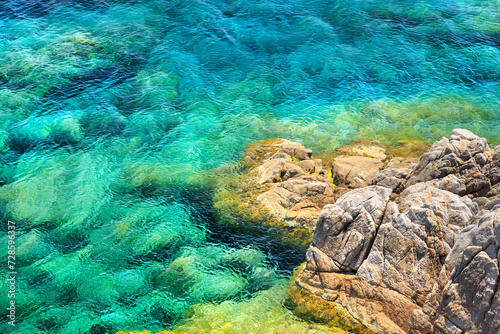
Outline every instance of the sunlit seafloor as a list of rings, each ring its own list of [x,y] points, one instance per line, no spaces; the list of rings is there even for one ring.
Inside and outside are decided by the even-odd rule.
[[[294,268],[304,261],[304,255],[266,236],[236,231],[219,225],[211,200],[214,184],[230,175],[231,168],[216,168],[237,162],[247,144],[260,139],[278,137],[300,142],[317,152],[328,152],[350,140],[363,137],[393,144],[400,140],[435,141],[457,127],[466,128],[496,144],[500,143],[500,4],[497,0],[365,1],[278,0],[274,1],[132,0],[2,0],[0,4],[0,208],[3,222],[14,221],[17,227],[17,325],[14,329],[6,323],[8,299],[0,298],[0,333],[115,333],[119,331],[180,331],[230,333],[323,333],[328,329],[298,319],[285,306],[285,286]],[[1,279],[2,293],[6,294],[8,282]],[[7,233],[1,234],[2,246],[7,244]],[[2,252],[2,264],[7,262],[7,254]]]

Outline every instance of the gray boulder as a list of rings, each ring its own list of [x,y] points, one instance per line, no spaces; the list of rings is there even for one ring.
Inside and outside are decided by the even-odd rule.
[[[382,170],[376,174],[372,181],[372,185],[377,185],[389,188],[393,191],[396,191],[411,172],[411,169],[407,168],[387,168]]]
[[[459,231],[466,226],[472,217],[477,211],[477,205],[466,197],[461,198],[454,194],[436,188],[428,184],[422,183],[407,188],[400,196],[398,203],[392,202],[387,206],[383,222],[379,230],[369,255],[357,272],[357,276],[367,282],[392,289],[413,300],[420,306],[424,304],[426,298],[438,276],[445,259],[450,252]]]
[[[344,195],[333,205],[326,205],[318,218],[312,244],[307,252],[308,270],[319,270],[325,272],[332,272],[357,271],[362,262],[366,257],[382,219],[385,208],[391,193],[390,189],[378,186],[371,186],[366,188],[354,190]]]
[[[452,131],[450,139],[444,138],[433,144],[429,152],[425,153],[413,170],[404,187],[408,187],[417,183],[435,180],[444,187],[445,190],[451,191],[461,196],[468,194],[472,194],[475,196],[484,196],[488,194],[494,185],[498,182],[497,178],[493,176],[491,171],[495,168],[488,162],[492,159],[493,151],[489,147],[485,138],[481,138],[475,135],[470,131],[462,129],[456,129]]]
[[[414,312],[410,333],[417,334],[423,333],[500,333],[500,303],[499,278],[500,244],[500,198],[487,204],[473,219],[472,224],[462,230],[447,258],[441,274],[441,280],[435,284],[435,288],[421,311]]]
[[[456,128],[449,139],[443,138],[432,146],[415,166],[394,164],[377,172],[372,179],[372,186],[355,189],[343,195],[335,204],[325,206],[318,219],[312,242],[307,253],[307,263],[297,276],[297,286],[330,301],[333,308],[343,308],[363,325],[375,332],[423,334],[500,333],[500,288],[499,283],[500,243],[500,146],[493,150],[489,148],[487,141],[466,130]],[[372,168],[367,168],[358,173],[353,169],[344,176],[346,184],[365,184],[369,179],[346,181],[350,174],[361,175]]]

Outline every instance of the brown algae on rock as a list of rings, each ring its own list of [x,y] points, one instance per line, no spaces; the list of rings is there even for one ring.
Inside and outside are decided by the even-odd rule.
[[[314,294],[297,284],[297,276],[306,264],[304,263],[296,269],[289,283],[287,292],[288,298],[286,306],[292,310],[295,314],[301,318],[312,322],[325,324],[333,328],[342,328],[351,333],[362,334],[373,334],[377,333],[369,329],[352,316],[346,309],[334,301],[335,297],[329,300]]]
[[[307,177],[323,181],[323,188],[318,191],[326,191],[330,188],[333,195],[333,188],[327,178],[323,176],[321,163],[312,159],[312,152],[306,149],[300,144],[281,139],[268,139],[250,144],[245,151],[243,159],[234,167],[236,171],[217,185],[217,189],[213,198],[214,206],[217,210],[218,222],[252,230],[260,230],[263,225],[266,229],[265,233],[270,233],[285,243],[294,245],[305,250],[311,241],[313,225],[307,226],[304,222],[305,218],[291,215],[284,219],[274,211],[272,206],[264,204],[272,202],[273,188],[286,181],[290,188],[282,190],[291,193],[295,190],[307,193],[307,180],[295,181],[301,177]],[[297,194],[289,203],[290,207],[286,208],[292,211],[301,209],[292,207],[299,202]],[[307,203],[312,206],[319,212],[323,203]],[[308,219],[308,223],[313,223],[317,217]],[[265,168],[261,167],[266,164]],[[295,185],[297,189],[293,189]]]

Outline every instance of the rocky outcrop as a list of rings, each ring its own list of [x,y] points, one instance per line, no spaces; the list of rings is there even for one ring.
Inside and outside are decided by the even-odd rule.
[[[500,239],[500,198],[488,202],[484,207],[474,218],[471,225],[462,230],[457,239],[454,247],[448,255],[440,273],[440,279],[433,284],[433,289],[422,309],[414,312],[411,322],[411,333],[500,333],[500,291],[498,291],[499,283]]]
[[[372,180],[372,184],[382,186],[390,189],[394,191],[400,187],[403,181],[405,181],[406,177],[410,174],[411,170],[410,168],[388,168],[383,170],[376,174]]]
[[[325,206],[318,219],[312,243],[307,253],[307,269],[312,271],[333,272],[355,272],[360,266],[371,246],[381,222],[391,191],[387,188],[376,186],[372,186],[362,189],[357,189],[343,196],[333,205]]]
[[[316,220],[323,206],[335,202],[334,186],[329,178],[325,175],[321,160],[312,158],[312,151],[304,148],[302,144],[287,141],[283,141],[279,146],[279,150],[261,165],[256,168],[258,176],[258,183],[262,185],[272,184],[271,188],[258,196],[257,200],[263,205],[274,215],[282,219],[289,227],[303,227],[312,231]]]
[[[438,275],[441,267],[454,244],[456,238],[459,231],[468,224],[473,215],[477,212],[477,205],[468,198],[462,198],[449,192],[441,190],[426,184],[417,184],[410,187],[403,192],[397,202],[392,202],[387,205],[383,222],[368,256],[358,271],[357,276],[368,283],[389,288],[415,301],[416,304],[422,306]]]
[[[395,157],[387,152],[388,147],[377,141],[357,140],[338,148],[334,153],[334,159],[332,163],[332,167],[331,174],[335,184],[351,189],[365,187],[371,184],[375,176],[381,171],[388,169],[393,169],[399,175],[398,173],[409,171],[409,167],[412,163],[416,162],[414,158],[407,158]]]
[[[475,196],[492,196],[494,193],[494,185],[498,183],[498,151],[494,151],[490,149],[485,138],[480,138],[468,130],[460,129],[455,129],[449,139],[443,138],[439,141],[433,144],[429,152],[423,155],[411,174],[405,185],[407,187],[420,182],[432,181],[435,186],[462,196],[467,194],[471,194]]]
[[[434,144],[415,166],[396,164],[377,173],[372,180],[373,185],[351,191],[339,198],[335,204],[325,206],[318,219],[312,242],[307,253],[307,263],[300,271],[295,281],[294,289],[303,289],[328,301],[335,308],[341,308],[367,328],[375,332],[392,333],[497,333],[500,326],[500,294],[497,295],[500,257],[500,203],[498,195],[500,176],[500,146],[492,151],[484,138],[480,138],[466,130],[456,129],[449,139],[444,138]]]
[[[323,206],[327,204],[335,201],[334,188],[331,182],[323,176],[319,175],[309,175],[301,175],[277,184],[257,198],[269,211],[275,215],[280,217],[291,227],[303,226],[312,231],[316,220]]]
[[[219,184],[214,200],[214,204],[218,211],[220,221],[239,226],[265,226],[284,237],[284,241],[290,241],[303,245],[305,250],[310,243],[317,219],[325,205],[332,204],[344,194],[354,189],[368,185],[379,171],[389,168],[393,169],[395,183],[399,186],[403,175],[407,175],[414,160],[386,154],[387,146],[375,141],[357,140],[340,147],[330,154],[322,155],[322,159],[314,158],[311,150],[307,149],[301,144],[282,139],[271,139],[253,143],[246,149],[245,154],[234,177],[225,179],[227,183]]]
[[[335,182],[344,184],[351,188],[358,188],[368,186],[379,171],[384,167],[384,163],[380,159],[363,156],[349,156],[345,157],[336,157],[333,163],[333,177]]]
[[[263,226],[269,228],[267,233],[274,233],[276,237],[287,243],[306,248],[311,241],[313,229],[318,216],[323,206],[335,202],[337,197],[335,187],[325,171],[325,167],[320,159],[315,159],[312,155],[312,151],[307,149],[301,144],[282,139],[271,139],[253,143],[246,149],[244,157],[230,177],[224,179],[226,183],[218,184],[213,201],[218,213],[218,222],[230,224],[234,226],[259,230]]]

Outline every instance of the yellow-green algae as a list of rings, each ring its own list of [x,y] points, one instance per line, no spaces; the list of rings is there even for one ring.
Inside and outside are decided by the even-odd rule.
[[[401,141],[431,142],[439,139],[443,136],[447,136],[454,128],[461,127],[466,128],[481,136],[489,139],[491,145],[499,145],[500,120],[497,112],[488,103],[468,94],[444,94],[433,98],[414,98],[399,102],[383,99],[364,103],[360,102],[351,104],[339,115],[349,123],[357,125],[357,132],[359,137],[379,140],[390,145],[394,145]],[[489,122],[490,126],[484,127],[485,123]]]
[[[286,295],[286,283],[282,282],[269,289],[256,293],[251,299],[239,302],[228,301],[217,304],[201,304],[191,307],[188,313],[189,317],[174,329],[156,332],[155,334],[203,334],[207,333],[218,334],[240,333],[271,334],[300,334],[305,333],[316,334],[343,334],[348,332],[342,329],[302,320],[296,316],[284,306]],[[115,334],[153,334],[148,331],[120,331]]]
[[[287,294],[287,304],[297,316],[304,319],[336,328],[337,327],[342,328],[352,333],[363,334],[377,334],[359,322],[343,307],[332,301],[324,299],[316,295],[297,285],[296,278],[299,272],[305,265],[304,263],[296,269],[288,285]]]
[[[268,140],[254,142],[246,148],[244,157],[238,164],[239,171],[231,177],[224,179],[221,178],[213,197],[214,206],[217,210],[218,223],[227,224],[245,229],[261,230],[261,226],[265,227],[265,233],[268,233],[285,243],[289,244],[304,250],[308,247],[312,240],[312,234],[309,230],[299,227],[290,227],[278,217],[269,212],[270,211],[257,200],[258,196],[271,188],[272,184],[267,184],[261,185],[257,182],[256,167],[279,150],[279,146],[275,145],[284,142],[280,139],[266,139]]]

